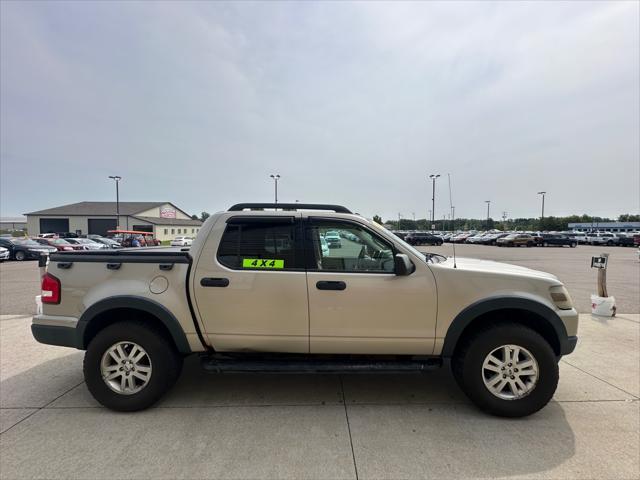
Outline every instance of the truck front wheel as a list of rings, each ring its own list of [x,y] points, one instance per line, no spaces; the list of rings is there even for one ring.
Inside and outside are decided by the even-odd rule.
[[[84,375],[87,386],[94,398],[105,407],[119,411],[136,411],[150,407],[176,382],[181,370],[182,358],[171,343],[158,331],[141,322],[127,321],[113,324],[100,331],[92,340],[87,349],[84,360]]]
[[[454,372],[459,385],[466,394],[479,408],[494,415],[508,417],[522,417],[532,414],[544,407],[551,399],[556,389],[559,376],[556,355],[547,341],[535,331],[522,325],[515,324],[497,324],[476,334],[471,338],[467,339],[454,359]]]

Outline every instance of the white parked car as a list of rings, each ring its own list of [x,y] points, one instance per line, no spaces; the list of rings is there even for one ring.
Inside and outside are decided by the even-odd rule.
[[[618,239],[611,233],[596,233],[591,235],[589,238],[589,243],[593,245],[607,245],[611,246],[618,243]]]
[[[580,244],[588,244],[589,242],[589,238],[586,232],[567,232],[566,234],[570,239],[575,240]]]
[[[92,239],[86,238],[66,238],[65,240],[69,243],[82,246],[84,250],[99,250],[108,248],[107,246],[101,243],[93,241]]]
[[[0,248],[0,261],[4,261],[9,259],[10,257],[10,252],[7,248],[1,247]]]
[[[173,246],[191,246],[192,244],[193,238],[184,236],[177,236],[171,241],[170,245]]]
[[[321,248],[322,254],[323,257],[327,257],[330,256],[330,251],[329,246],[327,242],[324,237],[320,237]]]

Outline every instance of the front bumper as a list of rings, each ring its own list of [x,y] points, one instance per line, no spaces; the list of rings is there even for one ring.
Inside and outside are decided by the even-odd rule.
[[[561,355],[568,355],[574,351],[577,343],[577,339],[579,315],[575,308],[567,310],[561,310],[557,309],[556,312],[558,316],[564,325],[567,335],[564,339],[560,338]]]
[[[567,355],[572,353],[575,349],[577,344],[578,338],[577,336],[569,336],[561,347],[562,351],[561,350],[561,355]]]

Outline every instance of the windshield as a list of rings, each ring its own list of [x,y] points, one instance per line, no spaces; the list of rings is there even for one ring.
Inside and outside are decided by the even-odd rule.
[[[63,239],[54,239],[56,240],[52,240],[52,243],[59,245],[69,245],[70,243]]]

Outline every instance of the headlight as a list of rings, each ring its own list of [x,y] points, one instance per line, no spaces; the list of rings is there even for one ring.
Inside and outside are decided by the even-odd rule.
[[[561,285],[562,286],[554,286],[550,288],[550,295],[553,302],[559,309],[565,310],[569,310],[573,308],[572,300],[569,293],[565,287]]]

